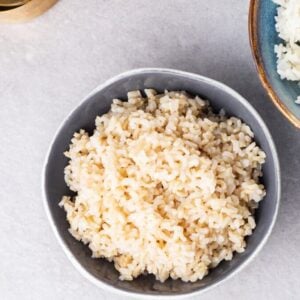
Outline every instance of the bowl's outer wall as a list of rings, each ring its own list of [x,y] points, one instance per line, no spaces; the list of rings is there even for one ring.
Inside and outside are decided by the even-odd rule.
[[[262,61],[267,77],[271,85],[278,96],[288,109],[291,112],[300,120],[300,109],[299,105],[295,103],[296,98],[300,95],[300,89],[296,81],[281,80],[277,72],[276,55],[274,52],[274,46],[283,42],[278,36],[275,27],[275,17],[277,14],[277,6],[272,0],[260,0],[257,13],[258,43]]]
[[[272,150],[264,133],[255,116],[240,102],[227,91],[216,87],[210,82],[203,80],[188,78],[179,74],[162,73],[149,71],[120,79],[101,89],[80,105],[65,122],[58,133],[50,151],[45,170],[45,192],[51,216],[59,234],[69,250],[86,271],[103,282],[125,291],[148,294],[166,295],[190,293],[207,287],[222,280],[236,270],[239,265],[247,260],[251,254],[259,245],[262,239],[266,236],[275,216],[278,198],[278,183],[276,179],[276,169]],[[154,88],[159,91],[170,90],[184,90],[196,95],[209,99],[213,107],[218,110],[224,107],[227,114],[237,116],[249,124],[254,132],[257,143],[263,148],[267,155],[267,160],[263,167],[264,181],[267,191],[267,195],[261,203],[256,216],[257,226],[253,235],[248,238],[248,245],[244,253],[235,255],[233,260],[229,262],[223,262],[207,276],[202,280],[194,283],[185,283],[179,280],[169,280],[163,284],[154,280],[153,276],[141,276],[136,280],[129,282],[118,280],[118,274],[113,265],[102,259],[91,259],[91,252],[87,246],[75,240],[68,232],[68,225],[64,210],[58,206],[62,196],[71,194],[64,181],[64,168],[68,162],[63,153],[68,147],[74,132],[82,128],[92,133],[94,126],[95,117],[108,111],[113,98],[126,99],[126,92],[138,89],[142,90],[146,88]]]

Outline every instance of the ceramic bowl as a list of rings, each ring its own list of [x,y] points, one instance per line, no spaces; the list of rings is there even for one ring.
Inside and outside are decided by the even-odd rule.
[[[277,5],[270,0],[251,0],[249,14],[249,32],[250,42],[254,59],[256,64],[257,70],[261,81],[268,94],[276,106],[292,124],[299,128],[300,128],[300,105],[295,103],[296,98],[300,95],[300,88],[296,82],[281,80],[276,70],[276,55],[274,52],[274,46],[281,42],[275,29],[275,17],[277,14]]]
[[[30,20],[33,18],[37,17],[52,7],[58,0],[29,0],[31,1],[26,0],[28,1],[23,1],[26,4],[10,7],[4,10],[0,10],[0,23],[14,23],[25,22]]]
[[[248,102],[233,90],[223,84],[208,78],[193,74],[169,69],[140,69],[124,73],[106,82],[95,90],[80,104],[72,111],[59,128],[50,147],[45,163],[43,178],[43,187],[44,201],[47,214],[55,234],[68,257],[78,270],[93,283],[102,288],[120,293],[131,297],[136,296],[143,298],[158,296],[167,296],[182,297],[192,294],[200,293],[217,285],[238,272],[252,260],[265,243],[275,222],[279,203],[280,191],[280,179],[278,158],[272,138],[266,126],[260,116]],[[235,254],[232,261],[223,262],[209,273],[204,279],[193,283],[185,283],[179,280],[168,280],[163,283],[156,281],[152,275],[141,276],[132,281],[122,281],[118,279],[119,275],[112,264],[103,259],[91,259],[91,252],[87,246],[75,240],[68,231],[69,224],[66,220],[66,215],[64,210],[58,206],[62,196],[71,194],[64,180],[64,169],[68,162],[67,158],[62,153],[67,150],[74,132],[82,128],[91,133],[94,128],[94,121],[97,115],[102,115],[109,110],[113,98],[125,99],[128,91],[146,88],[153,88],[161,92],[165,90],[183,90],[210,100],[212,107],[217,110],[224,108],[228,115],[240,118],[245,122],[250,125],[255,134],[255,140],[265,152],[267,156],[266,162],[263,166],[263,182],[267,190],[267,194],[256,213],[257,226],[254,232],[248,239],[245,253]]]

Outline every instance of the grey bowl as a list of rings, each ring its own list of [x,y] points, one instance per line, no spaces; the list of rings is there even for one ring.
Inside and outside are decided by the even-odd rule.
[[[76,268],[87,278],[99,287],[129,296],[147,297],[160,296],[170,296],[183,297],[188,295],[200,293],[215,286],[235,274],[250,262],[252,258],[256,255],[265,243],[270,234],[276,218],[280,199],[280,174],[278,158],[272,138],[266,126],[261,118],[251,105],[242,97],[230,88],[216,81],[197,75],[184,72],[166,69],[138,69],[120,75],[108,81],[95,90],[68,116],[59,129],[50,147],[45,163],[43,177],[43,192],[46,211],[55,234],[67,255]],[[62,153],[67,149],[74,132],[82,128],[92,133],[94,126],[94,121],[97,115],[101,115],[108,111],[113,98],[126,98],[127,91],[146,88],[153,88],[159,91],[167,90],[185,90],[192,94],[196,94],[210,100],[213,107],[217,110],[224,108],[227,114],[237,116],[250,125],[255,134],[256,141],[267,154],[266,162],[263,167],[263,182],[267,190],[267,194],[256,213],[257,226],[252,236],[248,238],[247,247],[244,253],[235,255],[231,262],[223,262],[209,273],[203,280],[192,283],[185,283],[179,280],[169,280],[164,283],[157,282],[152,275],[142,276],[130,282],[119,280],[117,272],[112,264],[103,259],[91,259],[91,252],[88,247],[77,241],[69,234],[65,212],[57,205],[63,195],[71,194],[64,181],[64,168],[67,164],[67,160]]]

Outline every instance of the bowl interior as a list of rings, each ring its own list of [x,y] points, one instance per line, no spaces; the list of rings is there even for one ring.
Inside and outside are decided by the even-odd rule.
[[[268,134],[261,125],[261,120],[256,116],[254,111],[238,99],[240,96],[236,94],[230,89],[225,88],[211,80],[194,75],[169,71],[144,70],[121,76],[96,91],[74,110],[61,127],[51,147],[45,169],[45,176],[44,187],[47,205],[52,219],[60,238],[66,247],[68,255],[76,259],[84,270],[100,281],[124,291],[146,294],[169,295],[191,293],[198,290],[202,290],[219,282],[234,272],[251,257],[268,234],[276,215],[279,198],[279,185],[278,162],[272,141],[268,140]],[[229,262],[223,262],[209,273],[203,280],[192,283],[185,283],[179,280],[169,280],[164,283],[157,282],[152,275],[142,276],[130,282],[119,280],[117,272],[112,264],[103,259],[91,259],[91,252],[88,247],[77,241],[69,234],[65,212],[58,205],[63,195],[72,195],[64,182],[64,168],[67,164],[67,160],[62,153],[67,150],[74,131],[75,132],[82,128],[92,133],[96,116],[108,112],[112,98],[126,99],[126,92],[137,89],[143,90],[145,88],[154,88],[159,91],[170,90],[185,90],[192,94],[196,94],[210,100],[212,106],[217,110],[225,108],[227,114],[237,116],[249,124],[255,133],[255,138],[258,144],[263,148],[267,155],[267,160],[263,167],[264,176],[263,181],[267,190],[267,195],[261,203],[256,215],[257,226],[253,235],[248,238],[248,245],[244,253],[235,255],[233,260]]]
[[[268,80],[270,84],[280,100],[293,115],[300,120],[300,106],[294,102],[300,94],[300,88],[296,82],[285,80],[281,80],[277,72],[277,68],[276,63],[277,59],[274,50],[274,46],[282,42],[277,33],[275,27],[275,17],[277,14],[277,6],[272,0],[259,0],[256,13],[257,13],[257,38],[260,58]]]

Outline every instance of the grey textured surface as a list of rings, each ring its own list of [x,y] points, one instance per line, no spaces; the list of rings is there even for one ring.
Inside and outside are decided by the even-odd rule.
[[[49,144],[57,128],[64,117],[79,101],[97,85],[112,76],[126,70],[139,67],[170,67],[202,74],[224,82],[238,91],[252,103],[264,118],[272,133],[277,145],[281,162],[283,182],[282,203],[277,224],[269,241],[257,258],[241,273],[223,285],[199,297],[204,300],[217,299],[239,299],[242,294],[244,300],[261,299],[297,299],[299,295],[298,288],[300,281],[300,221],[298,216],[300,208],[300,162],[299,158],[300,142],[300,132],[291,126],[276,110],[264,92],[257,77],[248,44],[247,25],[248,1],[244,0],[154,0],[150,1],[140,0],[91,0],[87,1],[73,0],[62,0],[48,13],[29,23],[21,25],[0,25],[0,122],[1,136],[0,159],[0,299],[122,299],[96,288],[82,277],[69,262],[57,242],[51,230],[42,205],[40,187],[42,164]]]

